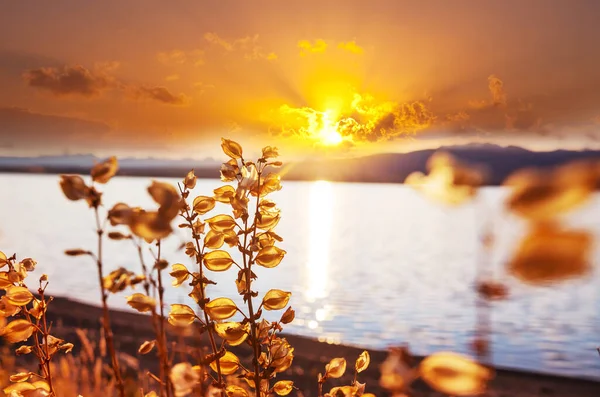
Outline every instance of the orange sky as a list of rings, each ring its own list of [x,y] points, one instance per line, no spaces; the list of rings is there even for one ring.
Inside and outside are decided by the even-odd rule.
[[[87,153],[169,157],[190,156],[201,158],[218,154],[220,136],[232,137],[252,148],[274,143],[292,157],[315,154],[356,155],[385,151],[404,151],[449,144],[484,142],[519,145],[539,149],[597,147],[600,130],[600,52],[596,51],[600,30],[600,2],[594,0],[412,1],[397,0],[377,1],[186,1],[171,2],[144,0],[87,2],[58,0],[50,2],[0,2],[0,155],[17,154]],[[323,138],[332,129],[337,145],[324,147]]]

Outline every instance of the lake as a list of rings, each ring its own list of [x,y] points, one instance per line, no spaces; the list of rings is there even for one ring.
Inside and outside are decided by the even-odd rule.
[[[593,256],[595,272],[587,279],[571,281],[550,287],[525,286],[504,273],[503,266],[525,228],[520,220],[503,210],[502,202],[505,192],[500,188],[484,188],[476,202],[451,208],[434,204],[403,185],[284,181],[282,190],[271,196],[282,210],[282,219],[275,231],[285,239],[281,246],[288,254],[276,269],[257,269],[258,279],[254,287],[262,294],[272,287],[293,292],[291,304],[296,311],[296,320],[285,328],[287,332],[314,337],[330,343],[341,343],[379,349],[408,342],[413,352],[421,355],[441,350],[450,350],[468,353],[475,323],[475,297],[472,286],[476,260],[483,260],[511,289],[509,300],[493,303],[492,363],[499,366],[571,376],[600,379],[600,358],[596,349],[600,342],[600,255],[596,248]],[[62,252],[69,248],[96,248],[93,215],[84,202],[68,202],[60,190],[57,175],[0,174],[0,249],[8,255],[17,252],[19,258],[32,257],[39,262],[35,274],[47,273],[50,280],[49,292],[96,304],[99,296],[95,267],[90,258],[66,257]],[[119,201],[150,208],[156,207],[145,190],[152,178],[117,177],[105,187],[104,201],[109,207]],[[104,263],[108,271],[120,266],[139,271],[137,256],[131,243],[107,241]],[[600,238],[600,197],[595,197],[587,206],[569,215],[565,220],[569,225],[588,229]],[[218,285],[209,287],[208,294],[213,297],[236,295],[235,270],[211,275]],[[176,248],[184,241],[185,233],[180,229],[164,243],[163,255],[172,263],[190,264],[190,259]],[[492,227],[496,243],[489,254],[483,254],[478,241],[483,227]],[[184,286],[177,289],[168,288],[166,298],[169,303],[189,302]],[[194,193],[211,195],[213,189],[223,184],[217,180],[199,180]],[[129,293],[110,297],[112,307],[128,308],[123,297]],[[215,210],[226,210],[220,203]],[[176,183],[173,179],[156,178]]]

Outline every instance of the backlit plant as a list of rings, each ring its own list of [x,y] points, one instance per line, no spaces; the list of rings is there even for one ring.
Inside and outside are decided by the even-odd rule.
[[[15,350],[16,355],[26,355],[31,354],[37,356],[39,372],[20,372],[10,376],[11,385],[3,389],[5,394],[12,396],[57,396],[53,383],[53,378],[51,362],[54,356],[60,352],[69,353],[74,345],[50,334],[51,326],[46,319],[46,313],[52,298],[46,298],[45,291],[48,284],[48,278],[45,274],[39,278],[38,297],[34,296],[29,290],[25,282],[29,272],[33,271],[37,262],[31,258],[25,258],[18,262],[14,254],[8,259],[4,253],[0,251],[0,269],[7,268],[0,272],[0,290],[4,290],[5,294],[0,298],[0,334],[9,344],[27,342]]]
[[[125,300],[134,309],[147,315],[156,338],[142,342],[138,350],[139,355],[156,354],[158,372],[139,377],[136,395],[148,397],[176,397],[192,395],[231,397],[289,395],[295,387],[292,381],[277,379],[277,375],[288,375],[296,351],[281,334],[283,326],[293,321],[295,314],[289,303],[292,293],[274,288],[263,293],[255,288],[257,266],[270,269],[279,266],[287,252],[278,247],[282,239],[275,231],[282,215],[269,195],[281,189],[277,148],[266,146],[256,162],[244,158],[242,147],[234,141],[222,139],[222,149],[229,158],[221,167],[221,180],[226,183],[208,195],[195,195],[196,177],[191,170],[177,186],[163,182],[153,181],[147,190],[158,208],[144,209],[119,202],[106,211],[98,186],[109,182],[118,171],[118,161],[112,157],[93,166],[89,185],[80,175],[61,175],[60,186],[69,200],[86,202],[94,214],[97,243],[96,250],[69,249],[66,255],[91,257],[96,265],[102,308],[102,339],[100,350],[107,349],[112,376],[103,371],[102,357],[94,359],[94,348],[83,332],[77,331],[82,342],[81,363],[93,363],[95,395],[112,395],[114,388],[121,397],[128,395],[119,354],[113,339],[108,301],[109,295],[141,286],[143,291],[130,294]],[[585,203],[597,186],[600,174],[597,162],[575,162],[550,171],[523,170],[509,177],[504,185],[510,190],[505,207],[528,222],[530,229],[507,264],[507,272],[524,283],[539,285],[585,275],[590,271],[589,252],[593,241],[587,231],[571,230],[562,225],[557,216]],[[51,335],[52,324],[47,321],[46,312],[51,299],[44,296],[48,282],[45,275],[40,278],[37,298],[29,290],[24,280],[37,263],[29,257],[18,262],[15,255],[8,258],[0,252],[0,288],[6,292],[0,299],[0,333],[8,343],[28,343],[16,348],[16,354],[34,354],[40,364],[37,372],[22,371],[12,375],[4,392],[11,397],[57,396],[55,371],[50,360],[59,352],[70,352],[73,345]],[[381,366],[381,386],[396,396],[410,396],[412,383],[418,378],[445,395],[461,396],[482,394],[494,373],[489,367],[466,356],[450,352],[436,352],[417,364],[406,348],[394,348]],[[485,178],[479,168],[462,163],[447,153],[436,153],[428,163],[429,174],[415,173],[405,181],[431,199],[455,206],[477,198]],[[492,274],[483,261],[478,261],[475,287],[477,298],[477,328],[473,348],[480,361],[485,361],[491,329],[490,302],[509,298],[508,288]],[[369,367],[370,355],[365,351],[355,360],[353,380],[345,382],[346,360],[340,357],[331,359],[317,379],[318,397],[373,397],[358,380],[358,375]],[[106,273],[103,252],[106,237],[121,244],[131,243],[140,261],[140,270],[118,268]],[[182,247],[189,258],[189,262],[171,264],[163,257],[162,242],[171,235],[176,222],[188,235]],[[214,272],[228,272],[240,296],[220,297],[208,296]],[[190,302],[165,306],[165,290],[169,286],[186,289]],[[68,379],[68,361],[73,365],[73,356],[61,361],[61,376]],[[233,351],[244,346],[252,353],[247,361]],[[482,249],[489,249],[494,237],[486,234],[482,240]],[[88,380],[87,367],[81,366],[79,378],[79,382]],[[324,390],[333,381],[347,383]],[[266,312],[281,312],[269,320]],[[152,255],[152,263],[144,258],[148,250]],[[92,386],[82,388],[92,395]]]

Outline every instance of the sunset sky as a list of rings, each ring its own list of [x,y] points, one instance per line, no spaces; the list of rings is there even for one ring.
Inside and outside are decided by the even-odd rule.
[[[539,150],[589,147],[600,148],[600,22],[600,2],[596,0],[436,0],[253,1],[59,0],[51,1],[5,1],[0,3],[0,155],[23,155],[81,153],[200,158],[217,155],[221,136],[233,138],[253,149],[269,144],[292,157],[325,154],[349,156],[478,142],[518,145]]]

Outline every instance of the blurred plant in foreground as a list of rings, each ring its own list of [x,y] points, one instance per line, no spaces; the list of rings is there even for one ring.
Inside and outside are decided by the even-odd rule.
[[[287,253],[277,245],[283,240],[274,230],[282,217],[276,203],[266,196],[281,189],[280,178],[274,171],[280,165],[277,148],[266,146],[257,161],[247,161],[239,143],[223,138],[222,149],[229,158],[221,167],[221,180],[228,183],[214,190],[211,195],[193,195],[197,180],[192,170],[177,186],[155,181],[147,188],[158,209],[144,209],[119,202],[104,212],[102,196],[95,184],[106,184],[118,171],[118,161],[112,157],[92,167],[90,186],[80,176],[62,175],[60,185],[68,200],[86,202],[94,213],[98,243],[96,250],[74,249],[65,251],[69,256],[89,256],[95,260],[101,293],[103,338],[99,342],[100,357],[95,357],[95,345],[82,330],[76,330],[82,344],[79,357],[60,357],[58,369],[51,361],[58,351],[70,352],[73,345],[51,335],[45,312],[52,298],[46,298],[47,276],[40,278],[37,298],[25,286],[26,274],[34,269],[36,262],[29,258],[17,262],[15,255],[9,258],[0,252],[0,278],[0,289],[7,291],[0,299],[0,333],[8,343],[34,342],[17,348],[16,354],[34,354],[39,362],[39,372],[20,372],[10,377],[11,385],[3,390],[11,397],[55,396],[82,392],[88,396],[113,395],[115,387],[121,397],[130,393],[124,382],[119,359],[127,362],[127,355],[118,351],[114,343],[108,306],[109,295],[142,285],[143,291],[128,295],[126,303],[139,312],[147,314],[156,338],[142,342],[137,353],[145,356],[155,351],[158,371],[136,379],[136,397],[181,397],[191,395],[233,397],[288,395],[296,388],[291,380],[276,380],[277,374],[289,374],[296,351],[281,334],[283,326],[293,321],[296,313],[288,304],[292,293],[274,288],[261,295],[254,286],[256,267],[276,268]],[[523,282],[537,286],[585,275],[590,271],[588,255],[593,241],[587,232],[568,229],[560,223],[560,215],[585,203],[598,185],[600,169],[597,162],[576,162],[548,172],[526,170],[515,173],[505,183],[509,190],[506,207],[527,221],[530,229],[507,264],[507,272]],[[411,384],[419,378],[435,390],[446,395],[463,396],[483,394],[494,371],[466,356],[451,352],[437,352],[416,363],[406,348],[394,348],[381,366],[380,385],[398,397],[411,395]],[[479,167],[464,164],[446,153],[437,153],[428,162],[429,175],[418,173],[408,177],[406,183],[436,201],[456,205],[477,198],[485,178]],[[509,298],[508,288],[486,266],[486,261],[478,261],[474,288],[476,293],[477,327],[473,348],[480,362],[487,358],[491,303]],[[371,359],[365,350],[356,360],[352,381],[323,393],[325,382],[344,377],[347,364],[343,357],[332,358],[317,379],[319,397],[373,397],[358,380],[358,374],[368,369]],[[141,273],[119,267],[105,275],[103,257],[105,233],[112,241],[131,242],[139,258]],[[178,217],[182,220],[178,227],[190,233],[182,248],[190,259],[190,264],[177,263],[170,265],[162,251],[162,241],[173,233],[172,222]],[[209,298],[207,287],[216,284],[211,278],[212,272],[227,272],[233,268],[231,282],[235,284],[239,296]],[[167,283],[163,274],[168,268],[172,287],[187,287],[190,304],[172,304],[167,314],[164,296]],[[232,352],[244,347],[252,353],[248,359]],[[486,234],[481,246],[488,250],[493,242],[492,236]],[[105,349],[110,359],[111,377],[104,369]],[[283,311],[282,315],[266,320],[265,313]],[[152,254],[153,264],[149,266],[144,254],[147,250]],[[227,210],[214,211],[218,204]],[[106,231],[108,223],[116,229]]]

